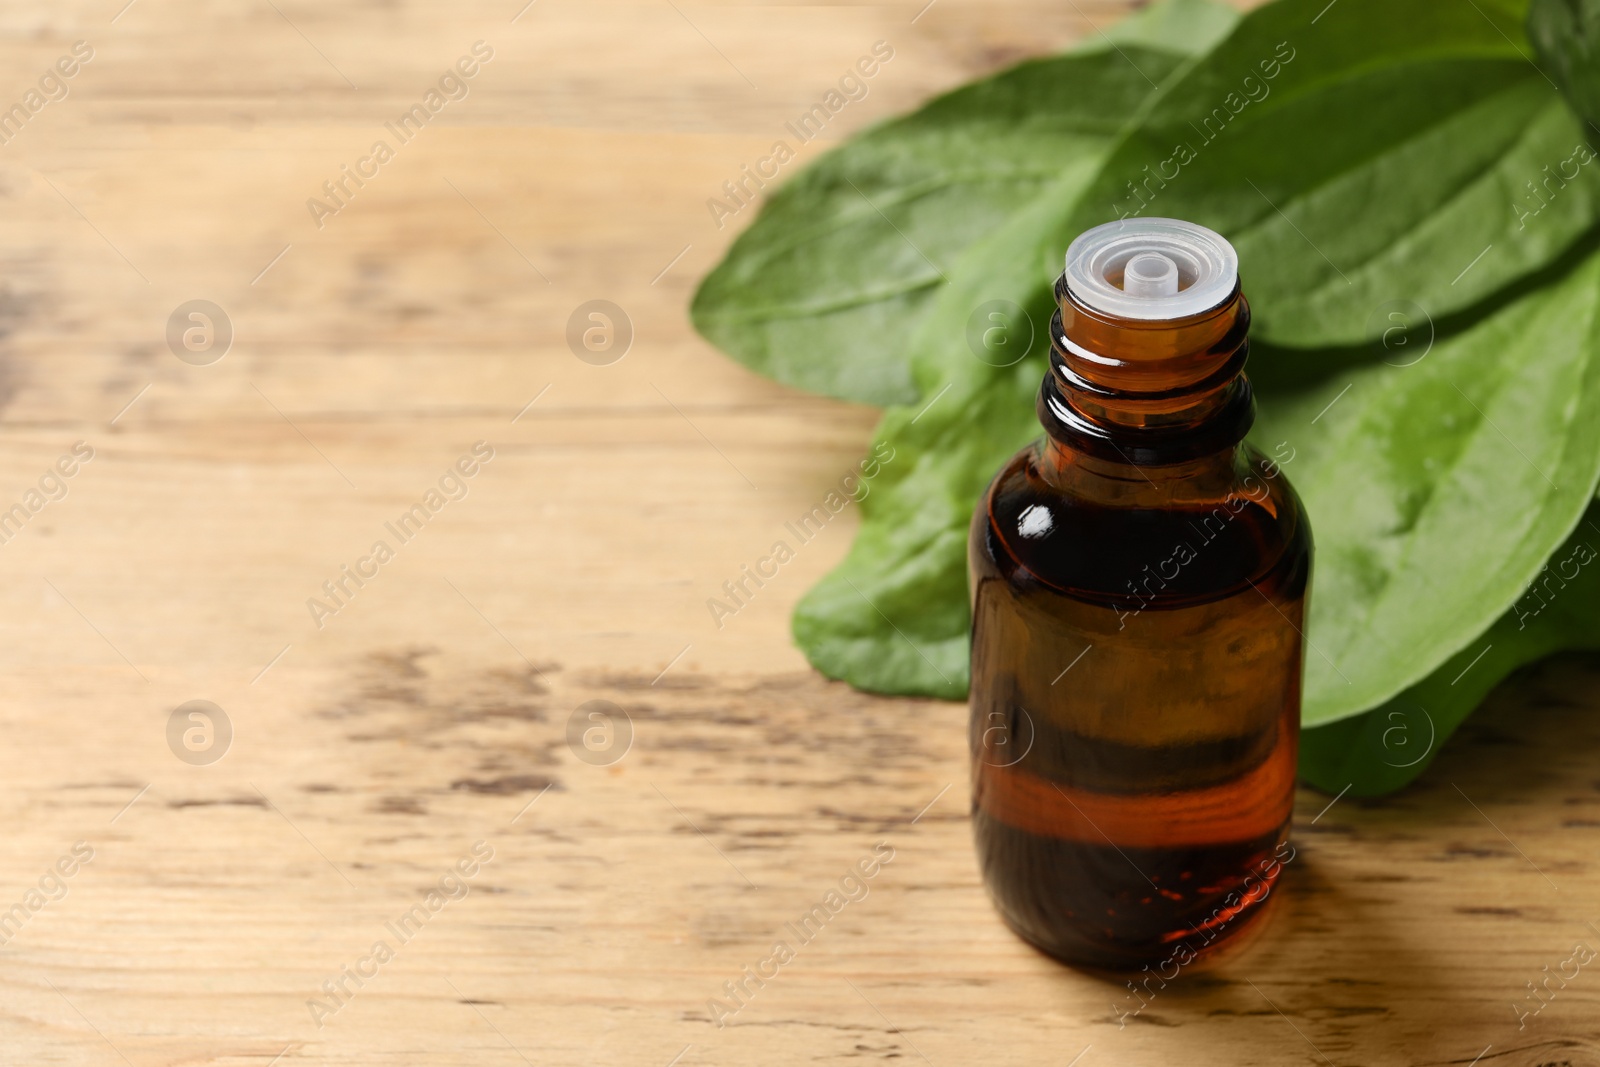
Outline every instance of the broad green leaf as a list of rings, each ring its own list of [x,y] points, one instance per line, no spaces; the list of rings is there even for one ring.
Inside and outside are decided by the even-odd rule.
[[[1579,112],[1592,121],[1600,121],[1600,0],[1533,0],[1528,17],[1528,34],[1543,69],[1561,88]]]
[[[1254,438],[1269,448],[1284,440],[1296,451],[1287,472],[1308,505],[1317,546],[1303,721],[1312,726],[1366,711],[1426,677],[1502,615],[1577,520],[1600,473],[1600,253],[1591,253],[1457,334],[1441,339],[1419,359],[1412,348],[1401,360],[1320,360],[1318,380],[1308,385],[1309,355],[1262,348],[1252,359],[1262,412]],[[1006,457],[1038,434],[1031,401],[1043,369],[1040,354],[999,371],[964,351],[963,324],[971,309],[997,296],[1015,300],[1040,324],[1050,309],[1048,250],[1056,247],[1072,212],[1044,200],[971,253],[919,335],[916,369],[930,404],[890,410],[877,432],[898,453],[889,476],[863,504],[863,527],[848,558],[801,601],[793,619],[796,639],[818,669],[869,690],[953,697],[966,691],[968,626],[964,557],[967,524],[981,490]]]
[[[1575,531],[1520,599],[1486,632],[1421,681],[1370,712],[1303,732],[1299,766],[1303,778],[1333,794],[1347,788],[1358,797],[1379,795],[1403,787],[1430,765],[1443,744],[1490,691],[1515,669],[1563,649],[1600,647],[1600,506],[1591,506]]]
[[[1045,367],[1055,253],[1073,204],[1069,189],[1040,197],[999,231],[975,245],[951,279],[915,338],[913,369],[926,402],[888,410],[875,435],[896,451],[871,494],[862,501],[862,526],[847,558],[802,598],[793,616],[793,636],[813,664],[824,673],[870,691],[961,698],[967,691],[969,613],[965,559],[967,528],[979,495],[1004,459],[1041,433],[1032,406]],[[967,324],[974,310],[995,298],[1020,304],[1029,323],[1013,323],[1016,333],[1034,338],[1027,358],[1003,368],[981,359],[967,346]]]
[[[1303,354],[1257,352],[1258,441],[1287,442],[1296,457],[1285,468],[1308,509],[1317,548],[1308,637],[1303,722],[1310,727],[1368,710],[1428,676],[1505,612],[1576,523],[1594,494],[1600,463],[1600,253],[1591,249],[1573,267],[1505,304],[1464,331],[1395,359],[1351,365],[1314,386],[1277,387]]]
[[[1232,7],[1214,0],[1158,0],[1102,31],[1096,31],[1072,51],[1085,54],[1132,44],[1186,56],[1200,56],[1221,42],[1238,24],[1241,15]]]
[[[909,403],[917,394],[909,373],[909,340],[962,253],[1046,190],[1067,179],[1088,180],[1119,132],[1158,84],[1194,55],[1214,45],[1238,19],[1232,10],[1209,0],[1169,0],[1091,40],[1077,52],[1023,64],[935,99],[913,114],[876,127],[824,156],[776,191],[698,290],[690,312],[697,330],[733,357],[769,378],[810,391],[870,404]],[[803,142],[786,132],[784,142],[797,151]]]
[[[1555,259],[1600,219],[1600,165],[1578,165],[1585,146],[1584,126],[1527,56],[1515,6],[1429,0],[1285,0],[1253,11],[1227,40],[1167,85],[1107,160],[1081,200],[1073,230],[1132,215],[1179,217],[1215,228],[1235,243],[1254,310],[1257,339],[1293,346],[1351,345],[1382,331],[1382,307],[1395,299],[1411,300],[1437,319],[1463,310]]]

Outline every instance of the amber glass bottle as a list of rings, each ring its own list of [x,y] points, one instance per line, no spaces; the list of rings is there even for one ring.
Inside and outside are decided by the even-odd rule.
[[[1057,291],[1050,364],[1036,407],[1047,436],[1003,466],[976,508],[968,550],[973,614],[971,712],[975,838],[985,882],[1003,918],[1023,938],[1065,962],[1113,970],[1180,967],[1212,952],[1259,917],[1284,866],[1295,773],[1311,538],[1305,514],[1279,463],[1243,441],[1255,413],[1245,366],[1249,317],[1231,245],[1210,230],[1174,220],[1150,219],[1100,226],[1074,241]]]

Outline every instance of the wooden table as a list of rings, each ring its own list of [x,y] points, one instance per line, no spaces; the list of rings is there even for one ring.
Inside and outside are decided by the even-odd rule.
[[[1600,668],[1575,658],[1541,666],[1501,691],[1416,788],[1380,803],[1302,795],[1293,862],[1271,927],[1225,967],[1175,980],[1135,1017],[1127,989],[1053,965],[1004,931],[982,893],[969,843],[964,707],[866,696],[812,674],[786,636],[792,603],[846,551],[855,518],[833,524],[719,630],[704,604],[863,453],[875,412],[787,392],[725,360],[692,333],[684,310],[694,285],[749,216],[718,229],[705,202],[879,39],[896,55],[828,131],[828,141],[1012,60],[1065,46],[1127,5],[964,0],[804,7],[659,3],[258,4],[77,0],[0,16],[4,100],[17,100],[81,38],[94,55],[1,149],[0,510],[24,506],[0,552],[6,845],[0,852],[0,1060],[8,1064],[800,1064],[863,1062],[1105,1064],[1595,1064],[1600,1053],[1600,964],[1580,971],[1520,1031],[1514,1006],[1581,941],[1599,948]],[[712,1004],[882,841],[894,858],[729,1019]],[[599,298],[624,308],[634,335],[624,358],[596,366],[568,349],[568,317]],[[380,166],[370,147],[480,39],[494,55]],[[219,360],[219,334],[169,346],[168,317],[193,299],[220,306],[234,337]],[[344,165],[367,172],[332,214],[307,209]],[[389,529],[444,481],[437,511],[402,537]]]

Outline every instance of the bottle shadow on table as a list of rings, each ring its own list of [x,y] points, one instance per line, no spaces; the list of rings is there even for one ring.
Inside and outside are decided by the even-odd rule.
[[[1528,988],[1571,958],[1575,942],[1600,950],[1600,852],[1600,653],[1566,653],[1524,668],[1507,679],[1443,747],[1429,769],[1413,784],[1389,797],[1336,799],[1309,788],[1299,793],[1293,832],[1296,859],[1286,864],[1267,916],[1206,965],[1172,975],[1101,976],[1112,1003],[1105,1018],[1115,1029],[1180,1026],[1200,1044],[1235,1049],[1241,1033],[1219,1021],[1255,1017],[1283,1031],[1284,1047],[1311,1044],[1321,1056],[1368,1056],[1375,1062],[1470,1062],[1487,1046],[1529,1055],[1536,1064],[1582,1049],[1600,1053],[1589,1025],[1600,990],[1600,962],[1584,989],[1588,969],[1535,1000]]]

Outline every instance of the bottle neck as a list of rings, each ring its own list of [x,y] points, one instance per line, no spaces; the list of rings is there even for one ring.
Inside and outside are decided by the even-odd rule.
[[[1180,320],[1146,321],[1111,317],[1090,309],[1076,299],[1063,278],[1056,283],[1057,310],[1052,318],[1050,365],[1038,396],[1037,413],[1050,439],[1045,457],[1055,466],[1080,457],[1103,464],[1160,469],[1146,473],[1182,476],[1185,468],[1214,461],[1227,462],[1254,422],[1254,398],[1243,370],[1248,354],[1249,307],[1237,285],[1228,299],[1209,311]]]

